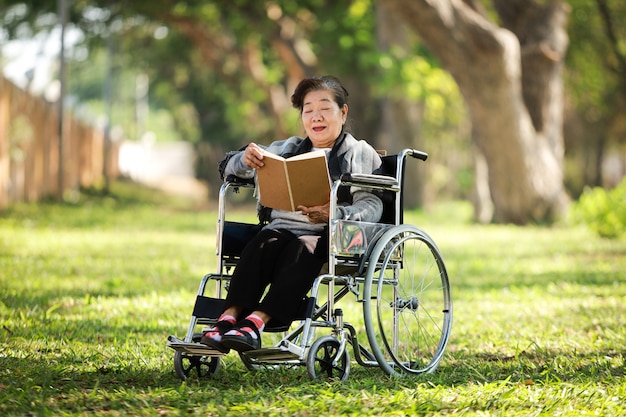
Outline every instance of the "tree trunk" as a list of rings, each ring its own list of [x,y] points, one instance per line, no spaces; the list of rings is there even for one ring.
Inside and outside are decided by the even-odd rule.
[[[472,201],[474,208],[474,221],[481,223],[489,223],[493,217],[494,210],[489,185],[488,167],[484,155],[476,148],[473,153],[474,159],[474,167],[475,183],[472,197]]]
[[[531,221],[548,221],[565,210],[566,196],[563,185],[562,86],[561,75],[562,61],[568,42],[564,28],[569,8],[560,0],[553,1],[544,6],[536,4],[534,0],[495,0],[496,7],[508,29],[500,28],[461,0],[379,0],[412,27],[455,79],[466,102],[473,125],[473,140],[486,161],[489,188],[494,208],[494,221],[508,223],[525,224]]]

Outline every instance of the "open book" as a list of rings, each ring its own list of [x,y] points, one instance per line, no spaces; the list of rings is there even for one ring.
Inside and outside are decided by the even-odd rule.
[[[277,155],[264,151],[264,166],[257,169],[257,178],[261,204],[267,207],[290,211],[296,211],[299,204],[308,207],[326,204],[329,200],[331,183],[328,168],[325,151],[319,150],[291,157],[286,159]]]

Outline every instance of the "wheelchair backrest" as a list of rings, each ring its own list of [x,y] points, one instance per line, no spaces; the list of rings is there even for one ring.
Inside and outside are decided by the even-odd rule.
[[[379,195],[383,202],[383,212],[380,223],[391,224],[403,224],[403,219],[402,192],[398,193],[393,191],[384,190]],[[402,156],[400,176],[398,176],[398,159],[399,155],[386,155],[381,157],[382,163],[381,167],[377,170],[376,174],[394,177],[399,180],[401,188],[402,189],[403,176],[404,172],[404,159]],[[395,205],[399,202],[399,206]]]

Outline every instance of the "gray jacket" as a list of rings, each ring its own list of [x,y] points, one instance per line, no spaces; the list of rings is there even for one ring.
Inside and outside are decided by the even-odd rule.
[[[331,180],[336,180],[344,173],[356,173],[371,174],[381,166],[381,160],[377,152],[365,140],[358,140],[348,133],[344,133],[336,142],[334,147],[327,155]],[[380,220],[383,208],[381,199],[371,192],[354,187],[350,188],[349,193],[340,193],[339,197],[337,218],[341,219],[371,222],[376,222]],[[299,236],[306,235],[318,235],[322,233],[326,225],[312,223],[300,212],[293,212],[274,209],[271,212],[271,221],[265,228],[286,229]],[[294,136],[284,140],[276,141],[267,146],[258,145],[270,152],[286,157],[311,150],[311,143],[309,139]],[[232,153],[225,168],[225,175],[235,175],[241,178],[254,178],[255,170],[250,168],[243,163],[243,151]]]

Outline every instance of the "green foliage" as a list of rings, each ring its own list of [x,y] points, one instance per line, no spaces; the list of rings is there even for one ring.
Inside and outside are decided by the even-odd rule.
[[[372,0],[352,0],[348,2],[329,0],[283,0],[268,2],[245,0],[214,2],[192,2],[170,1],[166,5],[147,2],[119,3],[100,0],[72,1],[72,25],[84,31],[84,42],[68,52],[68,92],[86,104],[85,112],[106,114],[103,86],[109,65],[113,78],[109,91],[113,99],[112,124],[123,126],[126,137],[134,140],[147,130],[155,132],[157,140],[180,139],[196,143],[202,151],[198,159],[197,175],[203,179],[212,180],[205,167],[215,165],[215,158],[226,150],[235,149],[252,140],[263,143],[276,139],[276,133],[300,134],[302,130],[297,113],[289,105],[288,100],[294,86],[294,74],[318,75],[335,74],[348,84],[351,95],[351,115],[358,123],[353,132],[375,143],[381,120],[378,99],[383,98],[403,98],[416,103],[425,102],[423,137],[426,146],[437,154],[446,155],[449,148],[466,149],[467,135],[459,135],[458,123],[465,118],[462,100],[451,77],[445,73],[413,36],[404,50],[397,48],[380,53],[377,39],[376,2]],[[8,1],[0,6],[0,12],[8,9],[3,21],[13,37],[18,35],[14,29],[21,24],[33,32],[41,30],[34,17],[54,12],[54,8],[42,2],[12,7],[22,1]],[[150,114],[139,124],[136,117],[135,82],[139,74],[148,76],[150,83]],[[292,47],[303,61],[300,67],[291,60],[284,60],[284,52]],[[443,166],[453,166],[449,161],[442,161]],[[272,103],[271,97],[284,96]],[[112,56],[108,57],[107,48],[111,48]]]
[[[626,50],[624,46],[626,39],[626,31],[621,23],[626,17],[626,5],[621,0],[606,0],[605,2],[609,10],[615,31],[616,41],[619,45],[621,57],[615,55],[606,33],[606,23],[602,20],[598,7],[599,2],[592,2],[584,0],[567,0],[572,8],[568,30],[571,40],[566,61],[568,68],[565,72],[565,79],[568,86],[568,95],[572,98],[584,117],[591,122],[597,121],[611,113],[610,108],[615,106],[615,99],[621,90],[620,79],[623,75],[624,68],[619,68],[619,60],[626,56]]]
[[[85,32],[84,44],[69,52],[69,92],[88,104],[90,111],[105,113],[104,105],[100,103],[106,64],[104,49],[110,38],[114,47],[113,123],[124,126],[127,137],[135,138],[145,130],[156,131],[157,140],[182,139],[198,144],[199,153],[197,173],[202,179],[213,180],[211,168],[224,150],[234,149],[251,140],[266,143],[276,138],[277,132],[301,133],[297,115],[288,105],[294,75],[333,73],[350,82],[352,116],[358,116],[358,135],[375,142],[381,121],[379,98],[404,98],[416,104],[422,116],[420,131],[414,135],[437,160],[445,175],[431,187],[456,196],[466,196],[472,183],[470,138],[471,132],[466,111],[455,83],[412,34],[408,34],[406,46],[381,51],[378,44],[376,2],[372,0],[278,0],[270,2],[247,0],[220,1],[118,2],[99,0],[71,1],[71,24]],[[567,102],[572,104],[580,139],[568,134],[566,166],[585,164],[594,159],[576,160],[577,155],[590,155],[590,148],[601,151],[602,145],[591,145],[589,137],[609,142],[623,142],[623,68],[625,29],[626,3],[620,0],[593,2],[586,0],[566,0],[571,6],[568,29],[570,41],[564,72]],[[0,3],[2,33],[12,37],[29,37],[38,32],[48,33],[56,22],[54,2],[10,0]],[[135,120],[135,79],[138,74],[148,74],[150,81],[150,115],[140,127]],[[614,24],[616,50],[611,47],[598,7],[600,3],[606,4]],[[566,172],[573,194],[578,194],[589,178],[570,179],[594,171],[593,166]],[[308,62],[299,66],[283,58],[282,52],[290,48],[309,51],[299,56]],[[484,2],[492,21],[498,21],[493,8]],[[270,97],[281,97],[273,103]]]
[[[610,190],[599,187],[589,188],[581,195],[578,202],[572,206],[574,220],[585,224],[600,236],[607,238],[619,238],[626,230],[626,177],[618,186]]]
[[[626,18],[626,3],[620,0],[568,0],[571,10],[568,23],[569,48],[565,58],[564,81],[567,102],[571,104],[567,107],[565,130],[566,148],[566,175],[565,182],[573,196],[580,194],[586,186],[602,185],[601,168],[604,160],[612,154],[617,155],[624,146],[626,137],[624,120],[626,97],[626,28],[623,24]]]
[[[199,280],[214,268],[215,218],[213,207],[202,208],[129,183],[113,183],[111,195],[92,190],[80,194],[80,204],[22,205],[0,215],[0,415],[6,416],[219,416],[242,415],[275,416],[374,416],[427,415],[431,416],[626,415],[625,397],[626,289],[622,274],[626,267],[623,242],[598,238],[584,228],[552,228],[472,225],[470,206],[450,204],[425,212],[407,213],[406,222],[426,228],[442,250],[451,279],[455,313],[451,343],[440,368],[435,373],[413,378],[387,378],[377,368],[364,368],[353,362],[349,381],[310,382],[303,367],[248,371],[234,353],[225,357],[218,375],[210,379],[180,382],[173,372],[172,351],[165,346],[167,334],[183,335],[187,328]],[[360,321],[359,306],[347,297],[340,302],[356,309],[346,311],[346,322]],[[254,211],[233,214],[254,217]]]

